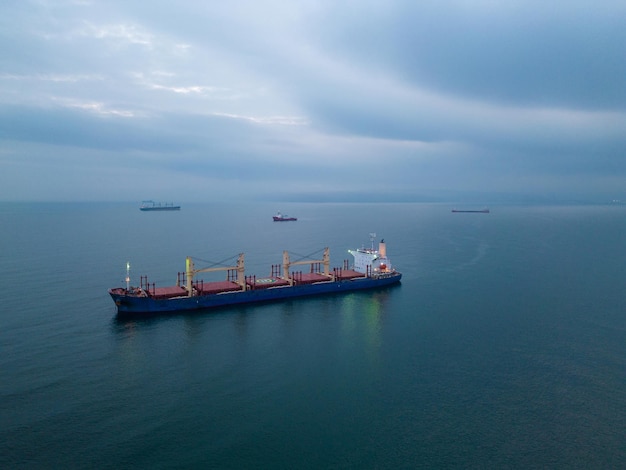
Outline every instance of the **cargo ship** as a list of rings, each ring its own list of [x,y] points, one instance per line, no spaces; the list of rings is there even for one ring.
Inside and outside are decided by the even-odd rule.
[[[331,269],[329,248],[324,248],[322,258],[315,260],[291,261],[288,251],[283,252],[282,264],[272,265],[270,277],[249,276],[245,274],[243,253],[239,254],[235,265],[231,266],[197,269],[191,256],[186,258],[186,270],[178,273],[177,285],[166,287],[158,287],[148,282],[147,276],[141,276],[139,287],[130,287],[130,263],[126,267],[126,287],[112,288],[108,291],[116,306],[118,315],[131,314],[145,314],[209,309],[240,304],[272,301],[324,294],[330,294],[378,288],[400,282],[402,274],[393,268],[387,254],[383,239],[375,250],[373,237],[370,248],[362,248],[348,251],[354,258],[352,266],[345,260],[342,267]],[[221,281],[206,281],[196,279],[199,274],[224,270],[227,279]],[[296,270],[302,266],[309,266],[306,272]]]
[[[173,211],[180,210],[180,206],[172,203],[163,203],[147,200],[148,201],[143,201],[140,207],[140,211]]]
[[[466,210],[452,209],[452,212],[455,213],[490,213],[490,210],[486,208],[485,209],[475,210]]]
[[[273,217],[273,221],[297,221],[297,218],[295,217],[291,217],[287,215],[283,215],[280,211],[274,216]]]

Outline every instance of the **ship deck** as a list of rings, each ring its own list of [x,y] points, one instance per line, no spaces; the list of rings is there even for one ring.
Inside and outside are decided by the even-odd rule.
[[[241,286],[233,281],[226,280],[224,281],[214,281],[208,282],[202,281],[194,283],[194,288],[199,295],[207,295],[231,292],[235,292],[243,290]],[[265,289],[275,287],[284,287],[290,285],[289,280],[279,277],[268,277],[258,278],[254,276],[246,277],[246,289],[250,290]],[[154,299],[168,299],[187,296],[188,292],[186,288],[182,286],[167,286],[163,287],[153,287],[144,291],[147,296]],[[332,276],[328,276],[321,273],[310,273],[294,272],[291,276],[294,285],[305,285],[328,281],[332,281]],[[336,281],[347,281],[352,279],[363,278],[367,276],[363,273],[347,269],[334,269],[334,276]],[[119,288],[110,290],[114,293],[120,295],[126,292],[124,288]]]
[[[166,299],[175,297],[186,296],[188,291],[184,288],[179,286],[167,286],[165,287],[154,287],[153,289],[149,289],[148,294],[151,297],[157,299]]]
[[[277,277],[273,277],[257,278],[253,276],[246,279],[246,284],[249,289],[264,289],[272,287],[288,286],[290,282],[282,278]]]
[[[197,291],[201,295],[215,294],[223,292],[232,292],[242,290],[242,287],[234,281],[214,281],[210,282],[205,282],[195,283],[194,286]]]
[[[317,282],[330,281],[333,277],[318,273],[308,273],[294,272],[291,276],[295,284],[299,285],[306,284],[311,284]]]
[[[358,278],[366,277],[367,276],[363,273],[357,271],[346,269],[340,269],[342,270],[337,270],[335,274],[337,280],[348,280]]]

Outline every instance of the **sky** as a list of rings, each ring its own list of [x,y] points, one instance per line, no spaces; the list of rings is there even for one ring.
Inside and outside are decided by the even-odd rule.
[[[3,0],[0,4],[0,201],[138,201],[149,199],[179,202],[232,201],[595,201],[626,200],[626,1],[532,0],[176,0]]]

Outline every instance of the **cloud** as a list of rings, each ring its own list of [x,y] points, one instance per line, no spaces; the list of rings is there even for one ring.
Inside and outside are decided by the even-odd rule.
[[[152,39],[151,35],[142,30],[139,26],[131,24],[116,24],[96,25],[87,22],[77,31],[73,33],[79,36],[85,36],[103,40],[111,40],[120,44],[136,44],[148,47],[152,47]]]
[[[118,184],[140,171],[152,175],[142,180],[133,197],[165,187],[206,198],[216,193],[240,196],[325,199],[333,195],[348,199],[415,198],[444,194],[531,193],[626,199],[620,178],[626,177],[626,96],[621,77],[625,76],[626,34],[620,23],[626,8],[621,2],[503,2],[317,1],[302,2],[237,0],[213,4],[190,0],[176,3],[155,0],[149,7],[135,2],[43,1],[6,1],[0,8],[0,44],[5,52],[0,60],[0,137],[2,145],[0,172],[0,199],[31,197],[25,182],[57,170],[58,176],[39,182],[39,198],[56,198],[62,185],[64,198],[121,198]],[[89,192],[90,185],[70,184],[67,167],[71,167],[73,181],[92,181],[91,172],[107,175],[108,191]]]
[[[601,109],[625,109],[626,93],[615,78],[624,75],[626,64],[622,59],[626,46],[626,33],[620,21],[626,12],[626,5],[622,2],[598,2],[592,5],[587,2],[471,2],[459,1],[437,2],[390,2],[385,8],[378,2],[365,3],[364,8],[354,8],[350,22],[342,22],[339,10],[324,16],[326,27],[321,37],[327,50],[333,49],[339,55],[364,67],[389,70],[410,83],[448,94],[513,104]]]

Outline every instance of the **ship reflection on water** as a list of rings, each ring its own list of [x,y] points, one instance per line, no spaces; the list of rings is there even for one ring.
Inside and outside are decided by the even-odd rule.
[[[146,315],[126,316],[114,316],[111,327],[117,339],[125,343],[131,343],[144,335],[151,335],[166,325],[170,335],[182,335],[188,339],[210,335],[212,330],[234,327],[235,335],[240,340],[263,329],[267,337],[274,337],[270,330],[287,326],[287,335],[292,328],[295,334],[306,323],[313,321],[326,327],[338,327],[345,340],[354,341],[360,338],[365,340],[370,347],[377,347],[380,343],[380,334],[387,309],[386,305],[390,298],[393,290],[400,288],[402,284],[397,284],[374,291],[364,292],[355,292],[339,295],[326,295],[321,297],[300,299],[257,305],[246,305],[201,311]],[[178,333],[173,333],[170,328],[178,322],[182,323]]]

